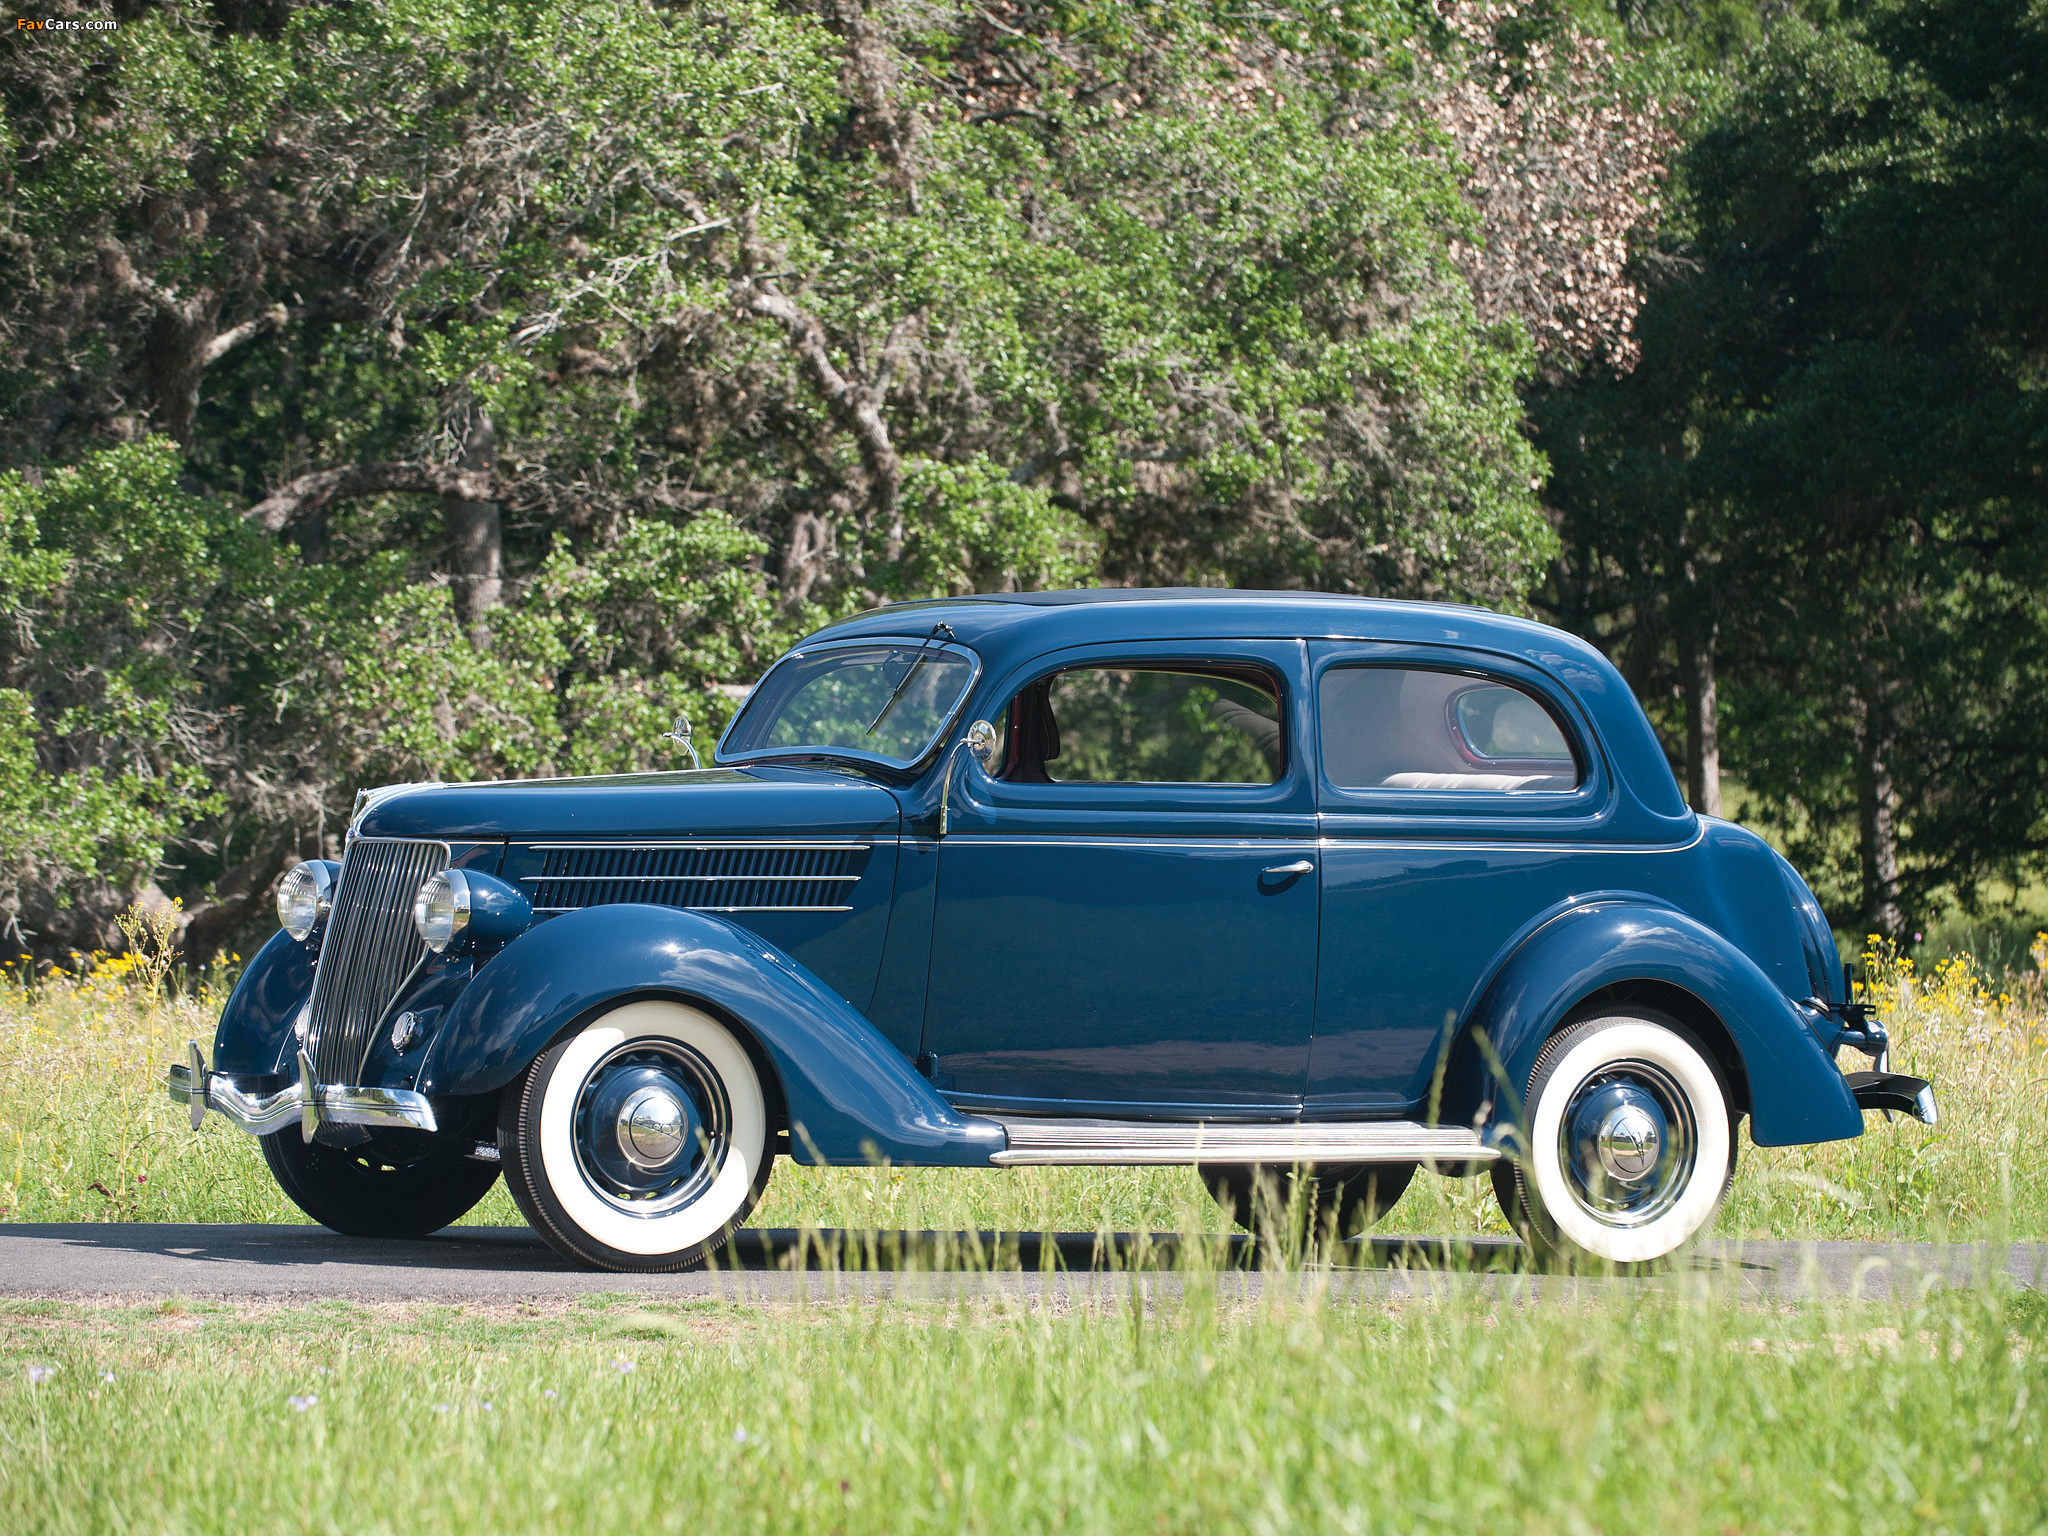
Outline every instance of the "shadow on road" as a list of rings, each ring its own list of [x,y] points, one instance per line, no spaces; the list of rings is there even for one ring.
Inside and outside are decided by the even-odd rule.
[[[351,1238],[309,1225],[0,1224],[0,1295],[104,1298],[185,1295],[238,1299],[352,1297],[363,1299],[509,1302],[615,1293],[775,1302],[817,1295],[1002,1294],[1113,1298],[1132,1272],[1171,1291],[1186,1278],[1173,1270],[1184,1256],[1189,1270],[1222,1269],[1234,1293],[1251,1295],[1313,1277],[1276,1271],[1252,1239],[1190,1239],[1206,1251],[1182,1256],[1175,1234],[867,1232],[847,1230],[750,1229],[739,1233],[715,1270],[652,1275],[598,1273],[577,1268],[524,1228],[456,1227],[417,1241]],[[1669,1285],[1696,1275],[1755,1298],[1914,1295],[1930,1285],[2048,1285],[2048,1245],[1710,1241],[1647,1283]],[[1645,1281],[1532,1274],[1526,1249],[1512,1239],[1376,1236],[1344,1244],[1327,1271],[1336,1293],[1363,1299],[1432,1296],[1466,1283],[1523,1297],[1567,1298]]]
[[[525,1227],[452,1227],[422,1239],[357,1239],[314,1226],[137,1224],[7,1224],[0,1235],[63,1248],[76,1259],[161,1259],[183,1267],[262,1265],[273,1270],[343,1264],[354,1268],[419,1270],[493,1275],[586,1273]],[[1170,1233],[1054,1233],[871,1231],[828,1229],[743,1229],[712,1267],[729,1272],[1099,1272],[1178,1268],[1183,1238]],[[1399,1270],[1475,1274],[1525,1273],[1532,1267],[1528,1250],[1514,1238],[1371,1236],[1343,1242],[1328,1260],[1341,1270]],[[1272,1257],[1247,1235],[1202,1240],[1201,1266],[1247,1271],[1272,1267]],[[1770,1269],[1733,1246],[1716,1244],[1686,1257],[1677,1267],[1693,1271]]]
[[[331,1265],[471,1271],[481,1273],[577,1273],[578,1266],[557,1255],[529,1228],[455,1226],[421,1239],[355,1239],[317,1227],[264,1225],[167,1225],[139,1224],[7,1224],[0,1234],[61,1244],[70,1251],[168,1259],[187,1264]],[[829,1229],[745,1229],[735,1235],[716,1267],[743,1271],[1062,1270],[1073,1272],[1175,1267],[1182,1240],[1177,1234],[862,1231]],[[1344,1242],[1331,1258],[1340,1268],[1399,1268],[1501,1273],[1527,1268],[1527,1249],[1511,1238],[1372,1237]],[[1235,1268],[1261,1267],[1258,1246],[1246,1235],[1211,1241],[1208,1262]]]

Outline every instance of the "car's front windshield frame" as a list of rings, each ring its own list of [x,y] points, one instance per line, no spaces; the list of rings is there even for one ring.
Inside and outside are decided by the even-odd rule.
[[[806,644],[784,654],[765,673],[723,731],[713,760],[722,765],[829,760],[877,769],[894,777],[919,772],[957,722],[981,679],[981,657],[967,646],[926,636],[866,635],[823,644]],[[831,653],[879,649],[947,656],[965,662],[969,670],[964,686],[936,729],[914,757],[900,758],[841,745],[785,744],[732,752],[727,746],[751,710],[775,697],[771,684],[785,667]],[[786,697],[773,706],[779,711]]]

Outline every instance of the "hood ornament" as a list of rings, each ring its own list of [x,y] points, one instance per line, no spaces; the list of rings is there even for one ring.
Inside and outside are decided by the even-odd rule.
[[[679,712],[671,731],[663,735],[660,739],[672,742],[689,753],[694,768],[701,770],[702,764],[699,755],[692,742],[692,726],[686,714]]]

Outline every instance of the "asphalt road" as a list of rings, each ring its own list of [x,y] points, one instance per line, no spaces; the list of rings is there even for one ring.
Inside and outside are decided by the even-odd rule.
[[[743,1231],[720,1270],[656,1276],[593,1273],[570,1266],[525,1228],[452,1228],[424,1240],[356,1240],[309,1226],[98,1224],[0,1224],[0,1296],[114,1302],[163,1297],[277,1302],[331,1297],[377,1302],[541,1303],[591,1294],[765,1302],[884,1296],[1047,1295],[1077,1299],[1126,1295],[1127,1276],[1113,1267],[1149,1241],[1119,1233],[1108,1260],[1093,1234],[1057,1234],[1048,1253],[1039,1238],[979,1239],[995,1257],[936,1272],[918,1263],[933,1252],[933,1234],[900,1234],[884,1239],[876,1266],[828,1268],[789,1231]],[[2000,1254],[1974,1245],[1837,1243],[1706,1243],[1675,1270],[1646,1280],[1573,1278],[1528,1274],[1519,1245],[1506,1239],[1377,1238],[1351,1246],[1345,1263],[1324,1279],[1333,1295],[1378,1299],[1440,1294],[1449,1286],[1480,1285],[1534,1298],[1564,1298],[1619,1287],[1725,1284],[1758,1299],[1857,1295],[1879,1299],[1932,1285],[1975,1286],[1994,1279],[2048,1291],[2048,1244],[2017,1244]],[[1249,1268],[1226,1275],[1227,1288],[1254,1295],[1270,1283],[1301,1285],[1301,1276],[1274,1279]],[[1169,1272],[1148,1275],[1147,1289],[1177,1290],[1178,1278]],[[858,1253],[857,1234],[820,1234]]]

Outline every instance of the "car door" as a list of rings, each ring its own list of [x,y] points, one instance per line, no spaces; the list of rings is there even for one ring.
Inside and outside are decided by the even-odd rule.
[[[1306,1092],[1308,1108],[1321,1114],[1394,1115],[1425,1108],[1439,1048],[1477,998],[1495,960],[1516,934],[1572,896],[1629,880],[1601,828],[1611,802],[1610,781],[1586,719],[1556,682],[1522,663],[1455,648],[1317,641],[1311,645],[1316,703],[1323,876],[1316,1025]]]
[[[993,776],[970,763],[955,790],[949,835],[941,842],[924,1042],[937,1085],[962,1105],[1074,1113],[1195,1115],[1295,1108],[1300,1102],[1313,1008],[1318,898],[1312,759],[1307,743],[1306,646],[1284,641],[1087,647],[1043,659],[996,690],[1002,754]]]

